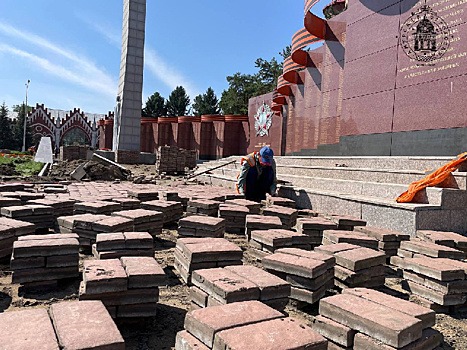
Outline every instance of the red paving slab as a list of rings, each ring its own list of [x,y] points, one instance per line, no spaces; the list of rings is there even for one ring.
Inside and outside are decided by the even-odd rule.
[[[267,269],[286,273],[308,278],[315,278],[327,271],[327,264],[322,261],[286,254],[280,253],[276,253],[265,257],[262,260],[263,266]]]
[[[272,320],[222,331],[216,334],[215,339],[215,343],[213,349],[263,349],[286,350],[326,350],[328,342],[324,337],[307,326],[302,324],[291,318],[281,319]]]
[[[282,313],[258,301],[244,301],[220,306],[216,306],[189,312],[186,316],[185,321],[185,329],[206,345],[211,348],[213,344],[215,334],[223,330],[259,322],[283,317]],[[241,349],[254,349],[254,347],[238,348]]]
[[[356,271],[368,268],[379,265],[385,264],[386,260],[386,254],[382,252],[373,250],[368,248],[358,248],[337,253],[334,255],[336,259],[336,264],[342,266],[351,270]]]
[[[55,334],[53,326],[46,309],[27,309],[25,310],[0,313],[0,348],[6,350],[25,350],[29,349],[40,350],[59,350],[59,346]]]
[[[128,277],[128,288],[147,288],[160,286],[166,283],[166,276],[162,268],[153,257],[123,257],[120,259]]]
[[[125,346],[124,341],[119,331],[104,305],[99,301],[72,301],[53,304],[50,309],[50,313],[59,341],[61,348],[69,350],[124,350]]]

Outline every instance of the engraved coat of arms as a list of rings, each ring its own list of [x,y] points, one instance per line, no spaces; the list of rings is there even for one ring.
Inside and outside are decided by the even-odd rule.
[[[255,121],[255,125],[256,135],[261,137],[269,135],[268,131],[272,124],[272,118],[274,114],[270,107],[266,104],[264,103],[258,108],[257,112],[254,117]]]

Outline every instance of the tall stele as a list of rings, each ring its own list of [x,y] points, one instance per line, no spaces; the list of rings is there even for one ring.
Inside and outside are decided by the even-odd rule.
[[[256,135],[261,137],[270,135],[269,134],[269,128],[271,127],[272,123],[272,118],[274,114],[274,113],[271,109],[267,104],[263,102],[263,104],[258,108],[257,112],[254,117],[255,121],[255,125]]]
[[[402,47],[407,56],[414,60],[423,64],[432,64],[443,56],[447,51],[450,45],[451,36],[447,23],[440,17],[425,3],[405,21],[400,30],[400,38]]]

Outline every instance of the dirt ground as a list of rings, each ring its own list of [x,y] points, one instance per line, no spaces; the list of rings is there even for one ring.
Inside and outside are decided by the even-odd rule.
[[[189,308],[189,294],[188,289],[180,280],[174,268],[174,258],[173,253],[177,236],[176,230],[164,230],[163,234],[157,239],[155,256],[157,260],[163,267],[168,277],[167,286],[160,289],[160,304],[157,317],[140,320],[118,320],[117,324],[125,340],[128,350],[142,350],[151,349],[155,350],[174,349],[176,333],[183,329],[185,315]],[[59,289],[50,292],[32,293],[27,294],[15,284],[11,284],[8,262],[3,262],[0,266],[0,312],[9,311],[25,308],[41,308],[62,300],[78,300],[79,281],[65,282],[59,285]],[[450,315],[438,314],[436,329],[443,333],[445,339],[441,349],[467,349],[467,313],[459,313]],[[311,324],[314,315],[318,314],[318,305],[312,305],[299,310],[295,305],[289,303],[285,311],[290,315],[306,324]],[[226,238],[240,246],[244,251],[244,263],[253,265],[260,266],[247,250],[247,243],[243,236],[226,234]],[[387,281],[385,291],[408,300],[410,295],[402,289],[400,279],[392,275]],[[80,260],[90,259],[90,257],[82,255]],[[329,291],[330,295],[338,291]]]

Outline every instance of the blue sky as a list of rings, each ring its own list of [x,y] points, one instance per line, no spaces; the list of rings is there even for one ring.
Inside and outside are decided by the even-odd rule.
[[[0,104],[4,101],[9,107],[24,102],[26,89],[25,84],[30,78],[28,104],[44,103],[46,107],[67,110],[78,107],[88,113],[104,113],[113,109],[117,88],[120,57],[120,41],[123,0],[0,0]],[[227,88],[226,76],[239,72],[244,73],[255,73],[254,62],[259,57],[267,59],[274,57],[280,58],[278,52],[291,42],[292,35],[303,26],[303,0],[271,0],[267,1],[237,0],[182,0],[178,1],[160,0],[147,0],[145,64],[143,100],[157,90],[166,98],[177,85],[183,85],[192,99],[198,94],[204,93],[208,87],[213,87],[219,99],[223,90]],[[322,7],[331,0],[322,0],[313,11],[322,16]]]

